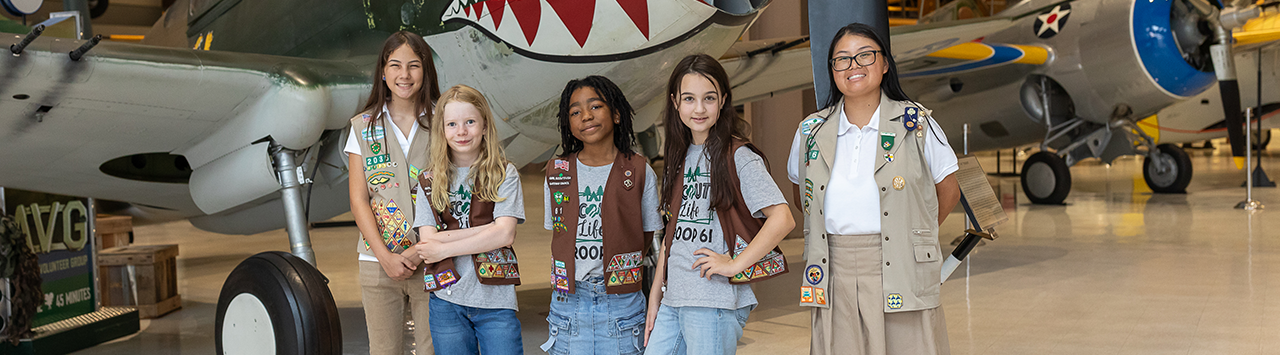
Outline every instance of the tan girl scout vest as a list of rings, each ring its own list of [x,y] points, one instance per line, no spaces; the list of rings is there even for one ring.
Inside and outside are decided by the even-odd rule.
[[[937,237],[938,205],[935,186],[929,166],[924,156],[924,132],[927,128],[929,111],[908,102],[893,101],[881,94],[879,126],[881,140],[874,178],[880,191],[882,254],[882,276],[884,309],[887,313],[930,309],[939,306],[940,278],[942,257]],[[837,111],[843,107],[842,101],[831,108],[814,113],[801,122],[800,132],[808,137],[800,174],[805,225],[807,265],[801,287],[801,305],[828,308],[831,297],[856,297],[856,295],[831,295],[827,273],[829,264],[828,243],[824,216],[825,186],[829,181],[837,140],[838,122],[825,126],[828,117],[841,117]]]
[[[385,246],[393,253],[399,253],[418,241],[417,235],[412,229],[416,196],[412,195],[418,182],[417,178],[427,162],[427,149],[430,136],[424,129],[414,135],[407,160],[393,130],[385,127],[390,118],[378,119],[371,112],[365,112],[351,119],[350,124],[356,132],[363,160],[363,169],[370,198],[370,204]],[[371,246],[361,237],[357,245],[358,252],[372,257]],[[352,166],[348,169],[360,169],[361,167]],[[370,127],[369,122],[375,123]]]
[[[472,255],[475,274],[482,285],[520,285],[518,264],[514,249],[508,246]],[[424,292],[431,292],[443,289],[458,281],[458,274],[455,270],[455,264],[452,257],[426,266],[424,270]],[[468,216],[471,227],[493,222],[494,202],[481,200],[477,194],[472,194]],[[454,230],[461,229],[460,221],[453,217],[450,210],[435,210],[433,205],[433,211],[438,222],[437,227],[441,230]],[[424,188],[424,195],[418,198],[431,199],[431,174],[427,172],[418,177],[420,185]]]
[[[764,219],[757,219],[752,215],[739,188],[734,188],[733,193],[736,202],[727,210],[716,210],[716,214],[721,226],[722,233],[731,257],[735,257],[748,246],[764,224]],[[746,284],[766,280],[789,272],[786,259],[780,248],[776,246],[760,260],[728,280],[732,284]],[[764,159],[764,155],[753,145],[745,141],[735,140],[724,159],[728,159],[728,177],[730,186],[739,187],[740,183],[733,154],[744,145]],[[664,254],[669,258],[675,232],[676,220],[667,221],[664,233]],[[682,202],[684,179],[677,178],[672,193],[670,206],[680,206]]]
[[[604,272],[607,294],[623,294],[641,291],[643,276],[642,263],[645,244],[641,206],[645,182],[644,158],[637,154],[626,154],[620,151],[616,156],[611,169],[600,205],[602,226],[603,254],[606,261]],[[576,293],[573,275],[575,268],[575,256],[579,207],[577,179],[577,152],[566,157],[549,160],[545,169],[548,188],[551,193],[553,230],[551,283],[555,292]]]

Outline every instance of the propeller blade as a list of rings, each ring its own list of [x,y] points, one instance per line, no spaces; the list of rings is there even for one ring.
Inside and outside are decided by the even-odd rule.
[[[1210,52],[1219,86],[1225,121],[1228,132],[1228,138],[1232,148],[1233,161],[1238,169],[1244,169],[1246,149],[1244,127],[1243,129],[1244,120],[1241,113],[1240,94],[1234,62],[1230,32],[1219,23],[1216,27],[1218,42],[1210,47]]]

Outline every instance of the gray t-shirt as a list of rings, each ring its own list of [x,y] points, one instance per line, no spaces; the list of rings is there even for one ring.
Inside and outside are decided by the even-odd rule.
[[[436,296],[453,304],[470,307],[490,309],[507,309],[518,310],[514,285],[482,285],[476,275],[471,255],[454,256],[455,270],[458,274],[459,280],[443,290],[435,292]],[[519,173],[514,165],[508,163],[505,174],[505,178],[498,190],[498,196],[506,199],[495,203],[493,215],[494,219],[501,217],[515,217],[518,224],[523,223],[525,216]],[[471,194],[471,186],[463,184],[470,168],[457,168],[456,177],[450,186],[451,215],[460,222],[461,229],[471,227],[469,218]],[[415,228],[422,226],[436,226],[437,222],[430,206],[429,198],[419,190],[419,198],[415,205]]]
[[[728,250],[718,218],[710,208],[712,178],[708,158],[704,154],[704,147],[700,145],[690,145],[684,164],[684,175],[675,177],[685,179],[682,202],[678,213],[674,237],[667,263],[667,287],[661,303],[673,307],[686,307],[690,306],[729,309],[735,309],[758,304],[750,285],[745,284],[733,285],[726,276],[714,275],[710,280],[700,277],[700,269],[690,269],[695,261],[704,256],[693,253],[704,247],[721,254],[727,254]],[[741,190],[747,206],[756,218],[763,218],[762,208],[786,203],[785,199],[768,172],[761,157],[745,147],[733,152]]]
[[[600,205],[603,198],[603,192],[613,165],[612,163],[602,166],[594,167],[585,165],[580,160],[577,164],[579,196],[578,222],[575,251],[575,280],[585,280],[591,276],[603,276],[603,246],[601,209]],[[643,219],[642,224],[645,232],[656,231],[663,226],[657,210],[658,198],[656,186],[660,183],[651,167],[645,164],[645,184],[640,207]],[[544,228],[552,231],[551,194],[544,178]]]

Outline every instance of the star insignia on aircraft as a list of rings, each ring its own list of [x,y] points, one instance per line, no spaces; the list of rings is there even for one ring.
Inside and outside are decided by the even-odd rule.
[[[1057,34],[1065,24],[1067,18],[1071,12],[1070,4],[1064,4],[1055,7],[1051,10],[1038,15],[1034,27],[1037,37],[1044,39],[1050,38]]]

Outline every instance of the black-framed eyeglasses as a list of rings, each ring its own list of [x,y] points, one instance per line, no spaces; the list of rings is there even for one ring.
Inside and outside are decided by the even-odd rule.
[[[864,67],[872,65],[876,62],[876,52],[883,52],[883,50],[869,50],[858,53],[853,56],[841,56],[833,58],[829,61],[834,71],[843,71],[851,69],[854,63],[861,67]]]

